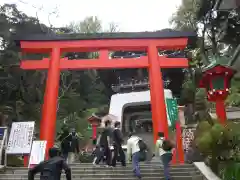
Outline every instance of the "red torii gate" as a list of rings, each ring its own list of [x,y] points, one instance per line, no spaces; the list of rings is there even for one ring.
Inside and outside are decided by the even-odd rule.
[[[54,140],[56,121],[56,113],[60,74],[61,69],[96,69],[119,68],[149,68],[151,101],[154,138],[156,141],[158,132],[164,132],[165,137],[168,138],[168,127],[165,100],[164,99],[164,90],[162,76],[160,68],[184,68],[188,67],[188,60],[185,58],[169,58],[158,55],[158,49],[164,50],[183,49],[187,46],[189,37],[195,37],[195,33],[188,33],[172,31],[168,32],[162,31],[156,32],[122,33],[81,34],[73,35],[29,35],[20,37],[15,41],[19,42],[23,53],[49,53],[51,58],[45,58],[41,60],[21,60],[21,69],[36,69],[41,70],[48,69],[48,74],[42,112],[42,118],[40,128],[40,140],[47,140],[47,150],[54,145]],[[147,51],[147,56],[138,58],[110,59],[109,56],[109,51],[121,51],[119,50],[132,51]],[[93,52],[98,50],[99,54],[99,59],[83,59],[69,60],[66,58],[61,58],[61,54],[65,52]],[[183,155],[183,152],[178,153]],[[182,147],[178,150],[181,151]]]

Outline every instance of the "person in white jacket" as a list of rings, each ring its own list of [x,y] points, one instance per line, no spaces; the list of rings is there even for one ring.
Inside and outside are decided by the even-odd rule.
[[[141,179],[141,175],[139,165],[140,153],[139,142],[140,138],[132,133],[130,135],[129,133],[129,138],[127,142],[127,159],[129,163],[131,159],[132,161],[132,163],[135,176],[139,178],[137,179]]]

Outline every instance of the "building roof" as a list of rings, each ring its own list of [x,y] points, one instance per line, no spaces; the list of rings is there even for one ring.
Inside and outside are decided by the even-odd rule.
[[[77,33],[71,34],[55,34],[51,33],[47,34],[20,34],[15,36],[14,39],[17,43],[18,45],[20,41],[62,41],[73,40],[71,41],[80,40],[90,40],[111,39],[157,39],[178,38],[189,38],[191,44],[195,43],[196,33],[194,32],[183,32],[171,30],[160,30],[162,31],[148,32],[126,32],[106,33],[93,33],[85,34],[81,33],[75,34]]]

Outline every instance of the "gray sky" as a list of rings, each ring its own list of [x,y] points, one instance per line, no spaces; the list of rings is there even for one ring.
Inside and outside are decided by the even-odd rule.
[[[54,14],[50,15],[50,21],[53,26],[64,26],[68,24],[72,21],[79,21],[83,20],[86,16],[96,16],[101,19],[104,27],[111,22],[115,22],[119,27],[120,31],[150,31],[157,30],[169,27],[169,19],[176,10],[177,6],[181,3],[181,0],[1,0],[0,4],[9,3],[13,3],[17,4],[19,9],[27,14],[27,15],[36,16],[36,12],[38,12],[38,16],[41,21],[46,24],[49,25],[48,17],[50,13],[56,10],[58,15]]]

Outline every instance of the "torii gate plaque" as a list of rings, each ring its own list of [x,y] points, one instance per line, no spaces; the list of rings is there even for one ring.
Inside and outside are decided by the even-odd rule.
[[[49,53],[51,58],[45,58],[41,60],[21,60],[21,69],[37,69],[39,70],[48,69],[48,74],[42,112],[42,118],[40,128],[40,140],[47,140],[47,150],[54,145],[54,138],[56,122],[56,114],[58,94],[60,74],[61,69],[96,69],[119,68],[149,68],[151,101],[154,138],[156,141],[158,132],[164,132],[166,138],[168,138],[168,127],[165,102],[164,97],[164,90],[162,76],[160,68],[184,68],[188,67],[188,60],[185,58],[166,58],[168,57],[158,55],[158,49],[164,50],[183,49],[187,46],[189,37],[195,37],[195,33],[189,33],[170,31],[171,32],[161,31],[156,32],[122,33],[83,34],[69,35],[29,35],[18,38],[15,42],[20,42],[22,52],[27,53]],[[112,59],[109,58],[109,51],[121,51],[119,50],[132,51],[147,51],[147,56],[136,58]],[[61,58],[61,53],[68,52],[92,52],[95,51],[99,51],[99,59],[83,59],[69,60],[66,58]]]

